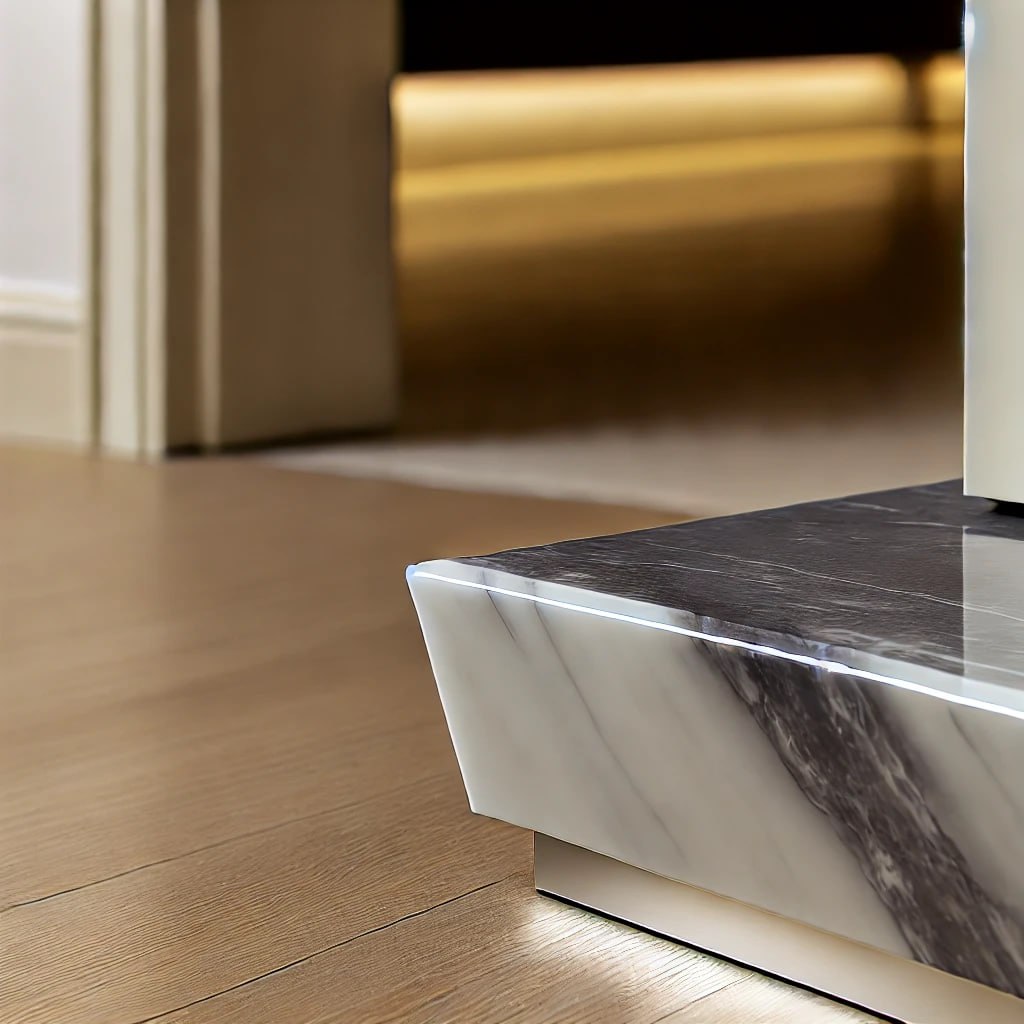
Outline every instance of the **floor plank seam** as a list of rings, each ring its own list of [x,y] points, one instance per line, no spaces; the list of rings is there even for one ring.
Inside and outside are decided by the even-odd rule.
[[[749,979],[745,977],[729,981],[711,991],[707,992],[683,1006],[678,1006],[653,1020],[649,1024],[658,1024],[671,1018],[684,1010],[688,1011],[703,1001],[739,985],[746,983]]]
[[[315,951],[305,956],[219,991],[154,1015],[131,1022],[131,1024],[148,1024],[215,999],[281,973],[366,937],[386,930],[395,926],[417,918],[506,882],[522,872],[514,872],[504,877],[488,882],[431,906],[402,916],[394,920],[370,929]]]
[[[0,916],[15,910],[39,904],[126,877],[139,872],[171,863],[239,841],[269,833],[357,806],[368,801],[359,800],[334,806],[247,832],[237,834],[175,855],[132,867],[108,876],[42,896],[15,902],[0,908]],[[370,799],[375,800],[382,796],[391,796],[408,788],[442,776],[446,773],[438,773],[385,792]]]

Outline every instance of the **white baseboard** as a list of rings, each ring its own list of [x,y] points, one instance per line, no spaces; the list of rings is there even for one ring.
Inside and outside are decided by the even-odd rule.
[[[77,289],[26,282],[18,282],[0,278],[0,326],[22,325],[28,328],[46,331],[56,328],[76,327],[84,320],[82,303]]]
[[[87,335],[87,320],[81,299],[63,289],[0,287],[0,440],[24,440],[84,447],[89,444],[91,435],[91,358]]]

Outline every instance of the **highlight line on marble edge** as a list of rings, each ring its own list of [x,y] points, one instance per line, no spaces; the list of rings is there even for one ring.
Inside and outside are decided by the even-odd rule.
[[[933,697],[954,704],[994,713],[1024,721],[1024,711],[978,699],[951,693],[919,683],[807,655],[803,655],[740,639],[716,635],[670,623],[665,623],[624,613],[595,608],[473,581],[463,580],[421,570],[411,565],[407,570],[407,578],[417,577],[514,598],[526,600],[534,603],[641,626],[723,646],[735,648],[816,668],[826,672],[846,675]]]

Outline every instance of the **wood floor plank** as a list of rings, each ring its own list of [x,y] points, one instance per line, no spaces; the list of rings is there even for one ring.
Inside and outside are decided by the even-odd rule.
[[[738,983],[712,993],[695,1005],[685,1006],[665,1017],[659,1024],[789,1024],[880,1024],[877,1018],[861,1011],[834,1003],[815,995],[757,975],[751,975]]]
[[[307,1024],[339,1024],[343,1022],[425,1024],[442,1021],[504,1022],[509,1021],[653,1021],[668,1009],[696,999],[734,981],[741,971],[666,941],[647,936],[536,895],[529,874],[522,874],[430,912],[356,941],[168,1018],[169,1022],[240,1024],[265,1014],[268,1019],[283,1019],[290,1013]]]
[[[414,489],[392,484],[287,473],[246,462],[214,461],[141,466],[7,450],[0,453],[0,640],[3,646],[0,740],[0,907],[38,898],[335,805],[348,791],[372,795],[389,776],[455,766],[404,580],[404,566],[423,557],[643,524],[659,517],[646,512]]]
[[[287,472],[239,460],[202,460],[147,466],[0,448],[0,1021],[123,1024],[144,1020],[309,1021],[652,1022],[669,1014],[709,1024],[786,1020],[841,1024],[849,1014],[718,961],[538,897],[529,885],[530,835],[470,814],[403,577],[407,562],[654,525],[666,517],[641,510],[463,494]]]
[[[459,781],[446,773],[378,797],[208,849],[105,882],[0,914],[0,944],[6,992],[0,996],[0,1021],[134,1022],[164,1013],[316,953],[529,867],[532,849],[530,837],[516,828],[468,814]]]
[[[382,629],[349,639],[344,654],[304,659],[302,669],[277,663],[264,670],[230,674],[147,701],[129,701],[98,716],[82,714],[72,729],[41,733],[30,753],[23,740],[5,747],[2,757],[4,799],[0,814],[0,847],[3,857],[3,903],[9,905],[93,882],[140,865],[187,853],[196,848],[393,788],[396,779],[412,779],[445,769],[456,779],[457,771],[441,713],[425,672],[411,674],[418,686],[379,683],[419,660],[413,634],[399,639]],[[295,671],[312,673],[295,680]]]
[[[870,1018],[678,945],[537,895],[528,875],[520,875],[425,914],[355,941],[165,1018],[167,1024],[240,1024],[260,1020],[299,1020],[307,1024],[434,1024],[451,1020],[478,1024],[546,1024],[550,1022],[651,1024],[668,1020],[720,1024],[856,1024]]]

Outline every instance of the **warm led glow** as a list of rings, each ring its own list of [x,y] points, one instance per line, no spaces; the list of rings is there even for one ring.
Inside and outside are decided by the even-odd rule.
[[[923,112],[932,127],[954,127],[962,123],[964,62],[958,54],[939,56],[911,67],[893,57],[876,55],[661,66],[431,74],[398,77],[393,90],[397,164],[401,172],[566,154],[814,132],[907,127]]]
[[[916,161],[959,170],[962,164],[963,61],[954,55],[937,57],[911,69],[893,58],[878,56],[655,67],[425,75],[401,79],[393,89],[398,171],[395,182],[399,250],[405,267],[452,254],[570,244],[644,232],[690,234],[703,227],[727,227],[850,210],[887,211],[901,201]],[[864,245],[844,234],[839,245],[803,260],[803,273],[841,261],[882,258],[891,241],[891,215],[877,219],[879,238]],[[931,181],[938,201],[959,205],[960,175],[941,171]],[[921,131],[922,115],[931,130]]]

